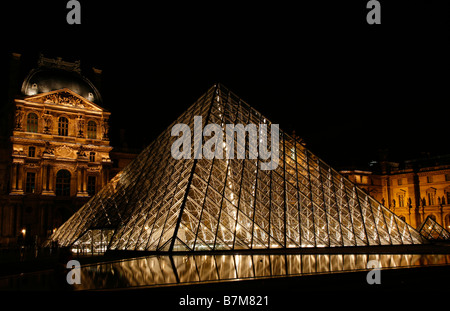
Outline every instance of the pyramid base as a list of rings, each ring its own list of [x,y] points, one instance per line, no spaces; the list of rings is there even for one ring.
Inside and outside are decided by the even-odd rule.
[[[161,251],[140,251],[118,250],[107,250],[105,256],[116,258],[129,258],[150,255],[203,255],[240,254],[244,255],[259,254],[428,254],[433,253],[446,254],[450,254],[450,243],[427,243],[429,244],[413,245],[393,245],[359,246],[335,247],[311,248],[295,248],[283,249],[285,248],[269,249],[226,250],[210,251],[179,251],[175,252]]]

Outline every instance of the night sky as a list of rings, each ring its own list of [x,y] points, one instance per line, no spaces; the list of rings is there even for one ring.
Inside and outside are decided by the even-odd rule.
[[[266,1],[249,4],[185,1],[181,3],[171,2],[156,6],[150,1],[81,1],[81,25],[67,25],[66,0],[54,1],[17,1],[2,8],[2,79],[8,76],[8,59],[11,52],[21,52],[24,65],[34,66],[40,51],[47,57],[61,57],[65,60],[81,60],[83,75],[93,66],[103,70],[102,92],[105,108],[111,111],[112,144],[117,146],[119,129],[125,129],[128,147],[141,148],[151,141],[215,82],[222,83],[288,133],[295,130],[313,152],[330,164],[340,167],[356,165],[363,168],[370,160],[378,159],[379,150],[389,149],[389,159],[396,160],[416,158],[426,151],[432,154],[450,154],[449,125],[449,10],[443,1],[381,1],[381,25],[367,25],[367,1],[303,1],[299,3]],[[6,84],[2,83],[3,100]]]

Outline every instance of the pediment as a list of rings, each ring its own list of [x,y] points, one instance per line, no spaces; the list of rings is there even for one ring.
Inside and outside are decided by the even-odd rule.
[[[59,90],[43,93],[31,96],[25,98],[26,101],[36,103],[57,105],[72,108],[91,110],[98,111],[105,111],[102,108],[90,101],[76,93],[67,88],[64,88]]]

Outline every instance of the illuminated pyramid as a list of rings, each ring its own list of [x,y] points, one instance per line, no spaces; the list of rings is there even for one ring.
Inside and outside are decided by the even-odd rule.
[[[279,146],[271,146],[279,151],[278,167],[272,170],[261,170],[262,159],[251,157],[252,147],[244,143],[246,155],[245,159],[196,159],[192,157],[176,159],[171,155],[171,147],[177,137],[170,135],[173,125],[184,123],[194,130],[194,117],[201,116],[204,125],[217,124],[223,127],[227,124],[272,124],[267,119],[223,86],[219,84],[213,86],[156,139],[127,167],[55,232],[50,239],[63,245],[89,252],[112,250],[183,251],[261,249],[419,244],[423,241],[419,233],[390,211],[338,173],[302,145],[299,141],[283,132],[279,131]],[[243,145],[236,135],[234,143]]]
[[[450,240],[450,233],[446,230],[439,224],[430,216],[428,216],[418,231],[425,238],[429,240]]]

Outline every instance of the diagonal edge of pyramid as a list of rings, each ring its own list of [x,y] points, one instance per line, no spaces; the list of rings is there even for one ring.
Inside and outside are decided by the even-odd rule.
[[[388,235],[390,237],[385,237],[386,241],[390,241],[391,245],[395,243],[391,242],[395,239],[392,235],[399,235],[396,241],[400,241],[402,245],[404,241],[400,234],[407,234],[411,235],[410,239],[412,244],[422,243],[416,236],[420,236],[416,230],[410,226],[391,211],[379,203],[373,198],[363,192],[363,191],[325,163],[318,157],[311,153],[298,139],[287,134],[280,130],[280,135],[284,144],[288,141],[292,142],[295,146],[300,145],[298,150],[303,150],[304,155],[308,158],[318,163],[317,166],[319,171],[325,169],[329,175],[333,177],[334,183],[333,187],[337,186],[337,180],[340,179],[340,185],[344,185],[345,191],[343,192],[347,192],[348,200],[353,200],[357,202],[354,208],[353,215],[349,212],[348,218],[360,218],[360,231],[364,231],[365,233],[359,237],[354,237],[356,236],[355,232],[350,232],[350,230],[340,229],[341,236],[345,232],[355,240],[355,245],[358,245],[357,239],[359,239],[361,245],[370,245],[368,234],[369,226],[377,227],[374,210],[377,209],[377,213],[379,213],[379,217],[384,219],[384,223],[383,234]],[[224,239],[225,235],[218,237],[219,228],[223,230],[223,231],[228,229],[228,237],[233,237],[233,243],[231,249],[238,249],[237,245],[245,248],[245,244],[249,248],[253,248],[254,244],[246,244],[245,237],[239,236],[238,237],[236,227],[238,226],[245,227],[246,224],[250,223],[254,232],[247,232],[253,243],[255,241],[259,241],[264,244],[265,243],[266,248],[277,247],[288,248],[288,240],[298,247],[302,247],[303,244],[287,237],[286,233],[291,229],[286,227],[286,225],[279,227],[278,229],[282,228],[282,236],[284,233],[284,238],[281,239],[274,236],[280,235],[280,232],[271,232],[276,228],[266,227],[262,226],[263,221],[257,222],[254,215],[253,220],[249,220],[249,212],[244,211],[239,204],[234,209],[230,207],[226,211],[220,207],[219,209],[221,213],[225,214],[230,210],[232,215],[235,210],[236,214],[240,213],[242,219],[246,219],[243,223],[239,222],[238,216],[235,215],[234,233],[230,230],[218,221],[217,222],[214,240],[214,244],[218,240]],[[183,192],[183,200],[176,214],[171,215],[170,208],[167,212],[167,219],[170,215],[174,220],[176,216],[176,222],[172,223],[170,227],[174,231],[164,231],[164,227],[161,231],[156,231],[159,235],[159,244],[155,245],[155,250],[170,251],[175,251],[175,247],[178,245],[182,245],[181,250],[197,250],[196,246],[190,247],[185,243],[182,240],[180,228],[183,224],[183,217],[190,213],[186,208],[186,204],[191,201],[191,189],[196,187],[192,185],[193,180],[198,177],[196,172],[198,160],[194,159],[188,174],[189,178]],[[53,239],[57,239],[61,237],[62,231],[66,232],[72,230],[72,235],[69,235],[69,244],[74,242],[81,237],[81,235],[93,229],[94,220],[102,217],[105,218],[108,213],[108,209],[103,208],[105,204],[99,204],[103,207],[98,209],[91,208],[91,205],[95,205],[95,202],[99,202],[98,198],[103,198],[112,193],[111,188],[111,182],[95,196],[75,214],[54,234]],[[327,222],[326,225],[329,231],[329,223],[333,222],[333,225],[341,219],[334,219],[330,216],[326,206],[322,208],[317,204],[321,204],[314,201],[314,195],[309,193],[309,197],[305,196],[303,199],[306,204],[311,206],[312,216],[304,216],[312,219],[313,226],[309,228],[302,228],[303,223],[299,221],[297,224],[300,230],[305,229],[305,232],[313,236],[314,241],[310,239],[307,246],[312,245],[316,247],[325,240],[328,239],[328,246],[331,246],[331,237],[326,235],[320,229],[314,228],[314,222],[318,219],[323,222]],[[208,107],[208,113],[206,117],[206,121],[203,125],[203,129],[210,121],[210,117],[215,97],[217,95],[217,102],[225,100],[237,103],[249,111],[249,115],[253,113],[261,118],[270,122],[267,118],[263,116],[256,110],[246,103],[220,83],[216,83],[200,98],[203,98],[210,94],[210,103]],[[139,223],[138,217],[133,217],[136,212],[143,209],[124,204],[121,200],[121,203],[118,207],[120,211],[125,212],[124,214],[128,214],[127,219],[122,219],[121,224],[130,224],[132,218],[135,224]],[[199,234],[199,228],[203,229],[206,225],[202,222],[203,218],[194,216],[195,221],[198,223],[196,232],[189,232],[193,236],[196,242],[197,240],[203,246],[208,247],[205,241],[208,237],[203,234],[202,238]],[[133,169],[132,163],[140,161],[138,160],[134,160],[124,171],[124,175],[133,175],[136,169],[136,165]],[[167,135],[168,130],[166,130],[158,136],[158,137],[151,145],[158,141],[162,145],[166,140],[163,135]],[[136,158],[139,159],[143,158],[142,154],[147,155],[147,163],[150,157],[150,153],[149,146]],[[288,218],[293,218],[288,214],[286,206],[287,204],[285,201],[283,205],[284,213],[284,222]],[[310,190],[314,187],[311,180],[314,178],[309,170],[308,175],[309,183]],[[288,164],[286,154],[283,156],[281,167],[285,168]],[[78,224],[78,227],[83,229],[73,230],[73,226],[76,221],[84,224],[84,226]],[[364,200],[359,198],[355,199],[350,198],[352,192],[357,196],[365,196]],[[362,209],[362,201],[370,202],[367,208]],[[263,235],[259,236],[257,235],[256,231],[266,231]],[[385,219],[391,217],[390,219],[392,228],[387,225],[388,223]],[[326,215],[324,216],[315,216],[314,211]],[[144,162],[140,173],[143,174],[145,165],[145,161],[140,162]],[[134,245],[134,249],[137,249],[138,243],[125,245]],[[205,195],[204,202],[205,202],[210,198]],[[254,207],[254,214],[260,213]],[[206,214],[209,212],[205,209],[201,211]],[[139,230],[143,231],[144,226],[141,222],[141,229]],[[229,202],[230,200],[222,198],[222,200]],[[139,238],[143,235],[141,231],[138,237]],[[227,214],[228,219],[229,218],[234,216]],[[150,234],[147,238],[150,240],[152,236]],[[211,167],[210,173],[212,176],[213,171]],[[376,241],[377,237],[373,237],[373,241]],[[285,154],[286,153],[285,145],[283,144]],[[412,235],[416,235],[415,240],[413,239]],[[378,240],[381,245],[381,240],[378,236]],[[181,118],[178,118],[173,124],[177,122]],[[360,211],[357,211],[357,204],[359,207]],[[115,236],[118,229],[116,228],[114,235]],[[341,246],[346,246],[343,241]],[[163,235],[167,237],[167,238],[163,240]],[[373,205],[379,206],[374,209]],[[181,229],[185,231],[186,235],[187,229]],[[272,182],[272,178],[267,179]],[[212,219],[210,214],[208,219]],[[283,183],[287,184],[286,179]],[[244,169],[242,169],[242,174],[244,173]],[[285,171],[283,175],[287,175]],[[88,218],[88,222],[87,220],[82,218]],[[403,233],[399,231],[403,229]],[[344,241],[344,237],[340,239]],[[148,241],[145,245],[149,245]],[[299,215],[302,212],[298,211]],[[216,249],[215,244],[213,249]],[[244,201],[242,205],[246,204]],[[316,181],[319,185],[321,184]],[[199,99],[196,103],[200,101]],[[281,174],[273,173],[279,175]]]
[[[428,240],[449,240],[450,238],[450,233],[442,226],[433,219],[431,215],[429,215],[418,229],[417,231],[419,232],[422,237]]]
[[[125,211],[129,206],[119,203],[119,207],[107,203],[113,202],[115,197],[122,195],[121,199],[126,196],[130,199],[132,195],[126,192],[127,188],[126,184],[128,179],[134,174],[141,175],[143,171],[139,171],[149,162],[152,148],[157,148],[158,143],[164,142],[163,135],[170,135],[170,128],[182,119],[185,112],[178,118],[150,144],[126,167],[120,172],[105,186],[53,233],[46,245],[50,245],[52,241],[56,241],[62,246],[68,246],[74,243],[84,235],[97,226],[99,219],[108,219],[110,215],[110,211],[118,208],[117,214],[128,214],[128,218],[120,219],[121,224],[129,222],[129,213],[119,213]],[[200,102],[201,104],[203,98],[210,94],[215,90],[217,85],[214,85],[193,104],[188,109],[188,110]]]

